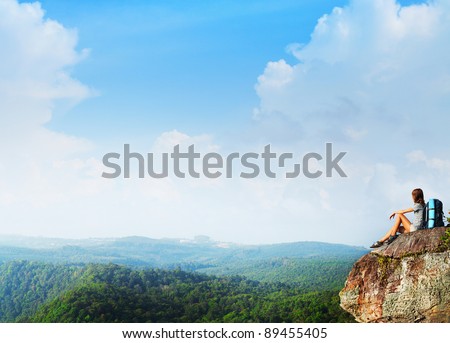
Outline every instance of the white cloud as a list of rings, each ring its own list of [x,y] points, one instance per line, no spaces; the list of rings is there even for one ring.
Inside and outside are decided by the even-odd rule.
[[[416,150],[409,153],[407,157],[410,163],[419,167],[426,168],[440,174],[439,180],[445,179],[450,180],[450,159],[447,159],[435,157],[428,157],[423,150]]]
[[[77,41],[77,31],[67,29],[57,22],[44,18],[44,13],[39,3],[27,3],[19,4],[14,0],[1,0],[0,5],[0,40],[2,47],[2,53],[0,57],[0,104],[2,109],[1,124],[2,129],[10,127],[14,128],[18,125],[22,128],[33,125],[39,125],[47,122],[51,119],[52,103],[59,98],[74,103],[81,100],[89,95],[89,89],[71,77],[68,68],[78,62],[86,55],[87,51],[77,52],[75,48]]]
[[[263,127],[265,122],[274,118],[289,118],[284,129],[277,128],[271,134],[289,132],[293,121],[299,127],[297,140],[292,141],[293,146],[307,146],[317,150],[325,141],[332,141],[341,149],[348,151],[346,166],[349,176],[348,180],[332,180],[320,183],[316,188],[299,195],[313,199],[315,191],[321,200],[322,208],[340,230],[344,239],[360,241],[375,239],[392,224],[384,218],[393,210],[410,207],[412,188],[423,187],[427,197],[440,197],[446,202],[442,190],[450,187],[448,158],[450,151],[445,141],[450,123],[448,112],[450,104],[450,49],[447,41],[450,34],[450,2],[445,0],[438,0],[416,5],[400,6],[395,0],[351,0],[348,6],[337,8],[320,18],[307,44],[291,44],[288,49],[299,61],[290,65],[284,60],[269,62],[264,72],[258,79],[256,89],[260,99],[260,106],[254,112],[254,120]],[[340,234],[319,222],[316,226],[329,234],[330,239],[340,239]],[[313,208],[316,217],[321,217],[319,207]],[[261,135],[271,137],[261,130]]]
[[[0,133],[2,137],[0,171],[0,177],[4,182],[0,191],[2,204],[18,204],[19,209],[25,211],[31,206],[40,207],[69,199],[72,192],[79,193],[84,173],[75,173],[76,169],[68,161],[79,158],[74,155],[89,151],[93,144],[84,139],[52,131],[43,126],[51,120],[56,104],[74,105],[91,94],[91,90],[70,76],[70,67],[76,64],[86,55],[86,51],[76,51],[77,37],[76,31],[67,29],[55,21],[46,19],[39,3],[19,3],[14,0],[0,0],[0,43],[2,50],[0,57]],[[10,208],[2,208],[6,212],[11,212]],[[63,161],[69,163],[65,168]]]
[[[263,75],[259,76],[258,79],[259,86],[258,91],[261,92],[275,91],[282,88],[286,85],[292,80],[293,76],[293,67],[288,64],[283,60],[276,62],[269,62],[266,67]]]
[[[450,26],[448,5],[446,1],[436,1],[425,4],[406,6],[402,7],[393,0],[380,0],[374,1],[352,0],[348,6],[334,9],[331,13],[320,18],[308,44],[290,49],[298,60],[298,64],[288,65],[284,60],[269,62],[263,75],[258,78],[257,91],[261,99],[259,113],[280,113],[301,123],[304,127],[303,134],[306,139],[319,135],[342,140],[345,136],[354,139],[353,133],[368,131],[366,139],[375,139],[381,130],[387,134],[382,138],[392,144],[401,141],[399,136],[408,137],[413,141],[425,142],[423,136],[444,134],[442,126],[450,125],[450,117],[446,116],[450,95],[450,50],[446,41],[450,33]],[[412,137],[418,130],[423,131],[422,137]],[[437,127],[431,123],[439,121],[440,125]]]

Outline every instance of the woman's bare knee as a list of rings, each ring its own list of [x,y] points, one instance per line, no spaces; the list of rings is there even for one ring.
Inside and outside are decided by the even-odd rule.
[[[404,232],[408,232],[410,231],[410,227],[411,223],[407,217],[403,214],[400,214],[399,217],[401,221],[401,226],[403,226],[404,230]]]

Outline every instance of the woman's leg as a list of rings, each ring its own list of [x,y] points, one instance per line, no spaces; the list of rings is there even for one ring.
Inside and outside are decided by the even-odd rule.
[[[396,236],[394,235],[398,232],[402,233],[406,232],[410,232],[410,229],[411,223],[408,219],[404,214],[397,214],[394,224],[391,228],[386,234],[385,236],[378,241],[383,242],[391,236]]]

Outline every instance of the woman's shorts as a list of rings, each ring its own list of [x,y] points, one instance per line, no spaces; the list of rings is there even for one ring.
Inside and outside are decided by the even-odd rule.
[[[422,230],[427,228],[428,227],[424,226],[418,228],[413,225],[415,224],[411,224],[410,227],[410,232],[413,232],[418,230]]]

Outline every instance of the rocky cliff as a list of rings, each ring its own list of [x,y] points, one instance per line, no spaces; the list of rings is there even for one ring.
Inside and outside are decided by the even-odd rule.
[[[389,245],[385,245],[360,258],[354,265],[347,279],[345,286],[340,293],[341,307],[353,315],[360,322],[450,322],[450,229],[442,227],[429,230],[423,230],[401,235]]]

